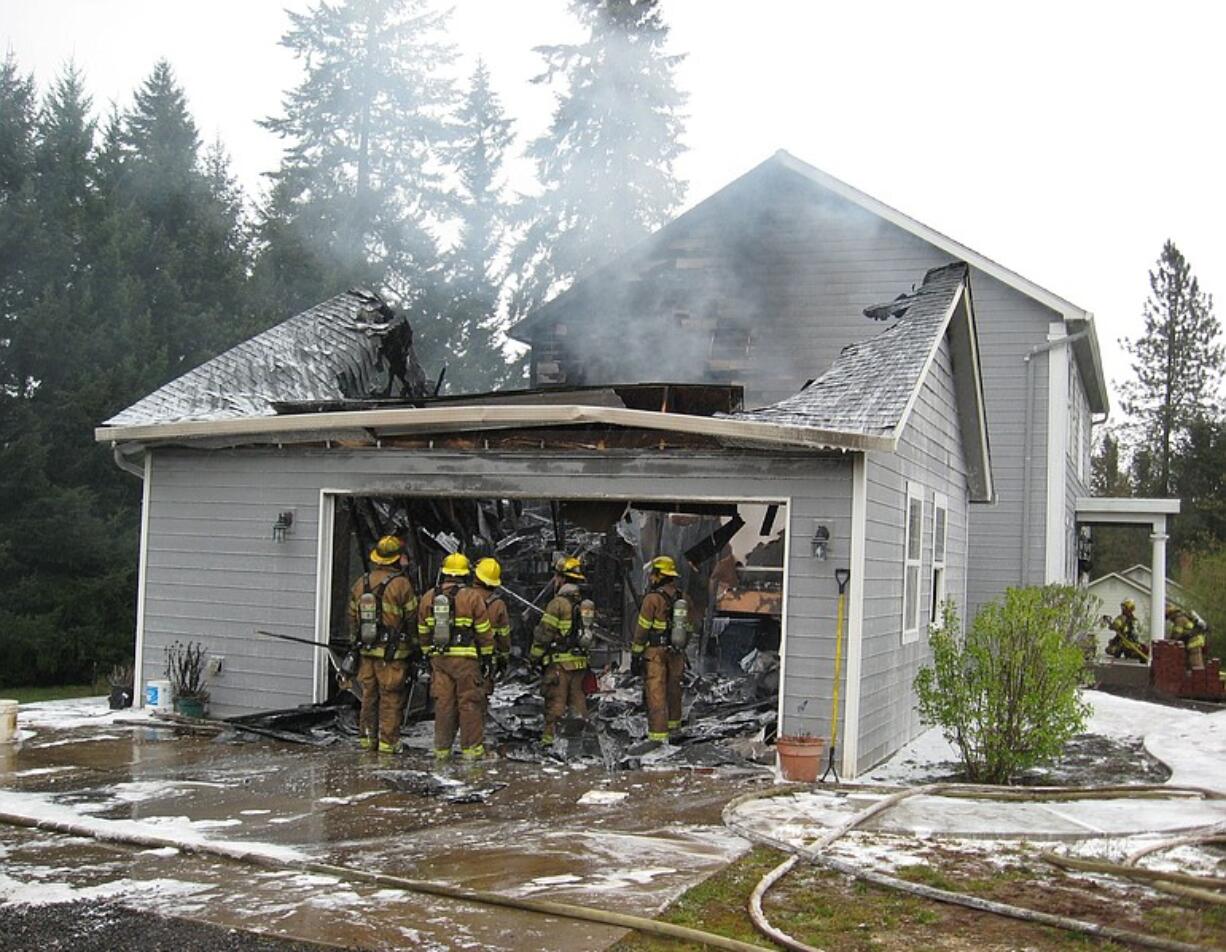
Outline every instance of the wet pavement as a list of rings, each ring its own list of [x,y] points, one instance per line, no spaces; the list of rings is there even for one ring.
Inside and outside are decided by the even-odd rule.
[[[431,760],[413,749],[394,757],[360,753],[345,743],[319,749],[230,734],[209,737],[122,723],[97,699],[22,708],[22,743],[0,749],[0,809],[17,813],[70,808],[82,817],[134,821],[159,834],[291,848],[316,861],[476,888],[650,915],[749,847],[722,827],[719,812],[727,800],[770,778],[696,770],[608,771],[590,763],[522,763],[501,759],[434,772]],[[0,825],[0,903],[117,899],[130,907],[341,946],[521,949],[599,948],[617,939],[621,930],[341,882],[331,877],[257,869],[162,848],[145,850]],[[398,780],[422,770],[490,792],[484,803],[455,803],[406,791]]]

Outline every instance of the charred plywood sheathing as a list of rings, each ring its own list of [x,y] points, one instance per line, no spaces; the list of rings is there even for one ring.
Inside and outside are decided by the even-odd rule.
[[[274,403],[286,401],[316,401],[391,395],[417,397],[426,395],[425,377],[413,350],[413,334],[408,322],[375,293],[355,288],[317,305],[249,339],[170,382],[106,421],[107,426],[153,425],[189,421],[209,421],[274,415]]]

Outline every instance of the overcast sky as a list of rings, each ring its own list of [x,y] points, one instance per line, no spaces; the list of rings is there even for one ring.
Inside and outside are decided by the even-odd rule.
[[[674,51],[688,54],[677,77],[689,97],[685,156],[679,166],[694,204],[781,147],[1094,312],[1108,377],[1115,384],[1129,372],[1116,338],[1139,333],[1148,272],[1168,236],[1180,246],[1206,290],[1226,295],[1226,187],[1223,183],[1222,112],[1226,4],[1018,2],[1007,12],[1000,3],[827,3],[820,0],[664,0]],[[281,92],[297,81],[300,67],[277,42],[287,23],[283,8],[306,9],[307,0],[0,0],[0,39],[43,84],[70,58],[82,69],[99,109],[113,99],[123,106],[160,56],[172,62],[205,138],[221,137],[245,186],[254,194],[279,157],[279,142],[254,122],[278,111]],[[577,37],[565,0],[455,0],[451,32],[466,63],[483,55],[523,142],[544,129],[552,94],[529,83],[540,63],[531,46]]]

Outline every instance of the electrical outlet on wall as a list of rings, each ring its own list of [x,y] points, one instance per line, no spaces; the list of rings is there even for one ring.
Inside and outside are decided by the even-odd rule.
[[[223,671],[224,656],[210,656],[207,663],[207,672],[210,677],[216,677]]]

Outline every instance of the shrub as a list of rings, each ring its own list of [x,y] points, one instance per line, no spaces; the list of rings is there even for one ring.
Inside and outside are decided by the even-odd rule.
[[[969,781],[1006,784],[1021,771],[1058,755],[1070,738],[1082,731],[1090,708],[1079,696],[1085,677],[1086,644],[1093,642],[1094,609],[1093,596],[1070,585],[1011,589],[981,609],[963,638],[955,607],[947,601],[941,622],[929,632],[934,663],[921,669],[914,682],[922,721],[938,726],[959,752]]]

